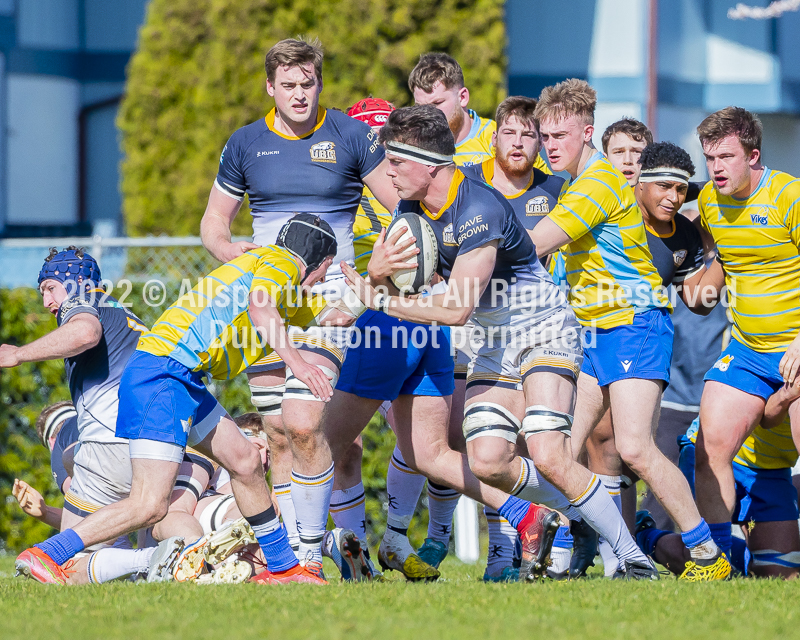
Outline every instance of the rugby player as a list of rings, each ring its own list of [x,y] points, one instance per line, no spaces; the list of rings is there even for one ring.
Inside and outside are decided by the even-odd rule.
[[[800,387],[796,384],[783,387],[768,399],[764,417],[737,453],[732,464],[736,495],[733,523],[740,526],[745,540],[732,537],[731,562],[740,574],[761,577],[796,578],[800,573],[800,533],[797,522],[799,513],[797,491],[792,483],[792,468],[798,460],[798,454],[792,439],[788,410],[789,405],[800,396]],[[672,571],[679,571],[689,555],[679,537],[667,530],[660,530],[647,511],[637,513],[637,541],[645,552]],[[693,488],[695,476],[695,444],[700,422],[697,418],[681,440],[680,466]]]
[[[762,125],[755,115],[740,107],[727,107],[708,116],[697,128],[711,182],[702,189],[698,202],[703,227],[712,234],[724,267],[733,321],[732,338],[727,348],[706,375],[700,410],[700,426],[696,446],[696,490],[698,507],[709,523],[716,542],[725,552],[731,549],[731,521],[736,495],[731,463],[745,440],[762,418],[768,398],[786,383],[793,384],[800,366],[800,308],[797,304],[797,274],[800,269],[800,181],[784,172],[767,169],[761,157]],[[790,410],[793,434],[797,444],[800,426],[794,404]]]
[[[459,166],[479,165],[495,156],[494,136],[496,132],[496,122],[482,117],[469,107],[469,90],[465,87],[463,70],[455,59],[445,53],[428,53],[423,55],[409,76],[409,86],[417,105],[430,104],[442,111],[445,115],[456,143],[455,164]],[[453,516],[459,497],[452,489],[428,481],[429,512],[430,516],[427,539],[419,550],[420,558],[434,566],[438,566],[447,554],[447,548]],[[465,344],[470,327],[469,323],[463,327],[454,327],[451,331],[456,350],[455,376],[456,380],[449,433],[450,445],[465,452],[461,425],[466,387],[467,367],[470,357]],[[414,478],[399,452],[395,450],[393,467],[398,471],[392,474],[405,482],[390,493],[400,496],[407,504],[416,503],[414,496],[421,492],[423,480]],[[537,152],[534,157],[534,167],[549,175],[549,168]],[[494,533],[496,523],[504,527],[501,519],[492,518],[490,529]]]
[[[519,96],[512,96],[503,101],[496,110],[495,117],[497,128],[492,137],[493,156],[476,165],[461,167],[466,178],[483,181],[492,186],[505,196],[521,223],[529,232],[556,204],[564,180],[536,167],[541,147],[538,125],[533,116],[536,105],[536,99]],[[516,531],[495,511],[485,506],[484,510],[488,526],[490,555],[484,579],[489,580],[514,574],[514,555],[516,543]],[[525,416],[517,415],[519,421]]]
[[[339,111],[320,107],[323,53],[319,43],[290,39],[275,44],[265,56],[266,92],[275,100],[275,107],[264,117],[234,132],[222,152],[218,171],[201,224],[201,238],[211,254],[225,262],[252,248],[273,243],[281,226],[296,212],[310,212],[321,216],[331,225],[337,237],[339,252],[324,285],[317,290],[334,302],[345,288],[338,261],[354,261],[352,225],[365,185],[388,210],[394,209],[397,197],[385,175],[384,153],[370,127]],[[299,558],[320,560],[320,543],[327,524],[302,517],[307,530],[298,533],[295,524],[295,505],[314,505],[329,499],[333,481],[333,469],[319,469],[315,464],[315,452],[322,444],[321,420],[324,406],[298,380],[287,380],[284,364],[276,353],[248,369],[253,402],[265,419],[272,459],[272,477],[282,516]],[[325,326],[291,334],[304,359],[324,371],[334,385],[346,350],[348,330]],[[247,194],[253,218],[254,241],[231,243],[230,226]]]
[[[616,508],[596,477],[571,459],[566,433],[570,429],[575,377],[580,366],[581,350],[577,337],[578,325],[563,297],[537,259],[534,246],[504,196],[480,182],[468,180],[453,164],[454,145],[444,115],[429,106],[417,106],[394,111],[379,135],[391,160],[389,174],[401,198],[398,213],[414,212],[428,220],[437,236],[439,255],[437,272],[448,281],[448,292],[416,299],[401,298],[377,290],[348,265],[342,265],[349,282],[365,305],[399,319],[428,324],[463,325],[472,317],[476,327],[470,341],[474,353],[470,369],[481,381],[467,390],[464,432],[468,445],[470,467],[477,477],[512,494],[547,482],[528,460],[515,456],[514,447],[520,427],[526,437],[530,456],[540,471],[570,499],[569,506],[610,539],[634,578],[638,570],[651,575],[652,565],[635,546]],[[536,508],[513,494],[500,505],[482,500],[523,533],[533,517],[540,522],[546,535],[535,547],[524,533],[521,576],[544,570],[534,552],[551,545],[560,520],[557,514]],[[378,255],[379,239],[370,266],[370,281],[389,290],[390,269],[384,264],[372,264]],[[516,392],[519,379],[523,379],[525,409]],[[478,457],[474,440],[485,440],[495,447],[483,445]],[[526,414],[521,426],[514,415]]]
[[[585,81],[572,79],[544,89],[535,112],[552,169],[567,171],[573,179],[564,188],[556,208],[531,232],[540,258],[562,248],[573,310],[586,329],[583,368],[578,379],[578,397],[573,428],[572,456],[579,456],[585,441],[610,406],[613,414],[617,448],[623,460],[649,485],[679,527],[692,557],[681,577],[693,580],[725,578],[731,572],[728,561],[712,539],[708,525],[699,515],[686,480],[680,472],[656,447],[653,436],[657,423],[663,385],[668,382],[672,343],[672,329],[669,302],[663,291],[647,242],[642,216],[627,181],[592,145],[596,93]]]
[[[133,474],[130,496],[99,509],[73,527],[22,553],[17,559],[17,569],[46,582],[66,583],[68,577],[61,566],[89,545],[154,524],[165,516],[187,442],[228,470],[239,508],[253,531],[270,567],[252,580],[269,584],[292,582],[326,583],[310,566],[300,567],[271,503],[258,450],[245,437],[202,382],[205,375],[228,380],[274,348],[302,382],[322,401],[333,395],[329,380],[320,369],[303,361],[288,338],[284,322],[307,326],[324,303],[298,295],[297,286],[306,295],[314,284],[324,278],[338,247],[329,224],[310,214],[298,214],[282,227],[276,245],[250,250],[212,272],[162,314],[151,330],[143,335],[121,378],[116,435],[128,438]],[[338,319],[336,311],[323,309],[328,322],[352,322],[349,316]]]

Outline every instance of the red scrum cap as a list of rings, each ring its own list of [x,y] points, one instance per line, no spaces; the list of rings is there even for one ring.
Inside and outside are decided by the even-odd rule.
[[[366,123],[373,128],[379,128],[384,125],[390,113],[396,109],[390,102],[380,99],[370,97],[361,100],[348,109],[347,115]]]

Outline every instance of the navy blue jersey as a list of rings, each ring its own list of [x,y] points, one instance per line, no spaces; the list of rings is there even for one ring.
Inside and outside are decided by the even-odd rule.
[[[697,273],[704,265],[703,257],[704,253],[702,239],[699,232],[692,222],[683,215],[679,214],[674,217],[672,234],[664,236],[659,236],[651,229],[645,225],[649,249],[653,257],[653,262],[665,286],[672,284],[680,284],[686,279]]]
[[[102,337],[97,345],[73,357],[65,358],[65,365],[72,401],[78,414],[78,423],[81,434],[81,441],[110,442],[126,442],[114,435],[116,427],[119,382],[130,355],[135,351],[141,333],[147,330],[139,319],[101,289],[80,292],[66,299],[60,306],[56,316],[59,327],[80,313],[86,313],[98,318],[102,327]]]
[[[533,167],[531,180],[525,189],[514,195],[505,197],[513,209],[522,224],[526,229],[531,230],[555,207],[565,180],[557,176],[547,174]],[[491,186],[495,169],[495,160],[492,158],[479,165],[461,167],[463,172],[467,178],[481,181]]]
[[[363,190],[363,179],[373,171],[384,158],[384,150],[369,126],[339,111],[319,109],[316,127],[303,138],[286,136],[275,131],[275,109],[264,118],[239,129],[231,136],[222,152],[215,186],[228,196],[240,200],[247,194],[253,217],[254,242],[265,246],[274,243],[283,224],[293,215],[300,212],[320,214],[333,228],[338,242],[338,254],[330,272],[339,271],[339,261],[354,261],[352,227]]]
[[[69,476],[64,464],[63,459],[64,452],[77,443],[79,438],[78,421],[78,417],[74,416],[65,420],[56,438],[51,454],[51,470],[58,489],[64,494],[63,487],[65,481]]]
[[[496,240],[499,241],[496,263],[492,276],[492,284],[486,288],[479,305],[482,310],[488,310],[503,303],[504,296],[496,294],[506,286],[510,292],[528,284],[547,282],[553,286],[551,277],[542,267],[537,257],[535,247],[529,235],[502,194],[485,183],[466,179],[460,170],[456,168],[446,203],[435,216],[418,201],[400,201],[397,210],[398,214],[412,212],[425,216],[435,233],[438,244],[439,258],[437,272],[447,280],[457,257]]]

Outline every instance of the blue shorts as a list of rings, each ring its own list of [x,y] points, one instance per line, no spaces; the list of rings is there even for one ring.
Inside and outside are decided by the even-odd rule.
[[[600,386],[606,386],[617,381],[630,378],[662,380],[668,385],[673,346],[674,330],[669,310],[658,308],[635,314],[632,324],[619,326],[609,329],[595,329],[584,333],[584,359],[581,371],[596,378]]]
[[[785,383],[779,372],[779,364],[785,352],[769,353],[758,352],[736,340],[732,339],[727,347],[713,366],[704,377],[705,382],[710,380],[722,383],[750,394],[758,396],[766,400]]]
[[[167,444],[182,449],[188,444],[196,444],[204,439],[217,425],[226,413],[203,383],[203,372],[191,371],[185,366],[166,356],[157,356],[141,351],[135,351],[128,361],[120,382],[119,391],[119,409],[115,435],[134,441],[145,440]],[[131,457],[164,459],[156,455],[135,455]]]
[[[336,389],[365,398],[387,401],[392,401],[400,395],[432,396],[445,397],[454,392],[454,363],[450,345],[450,333],[448,327],[435,327],[398,320],[376,311],[368,310],[360,316],[355,325],[356,333],[351,340]]]
[[[762,522],[796,521],[800,514],[798,507],[798,494],[792,482],[791,468],[765,469],[751,468],[734,462],[733,467],[736,495],[736,503],[731,521],[736,524],[745,524],[752,521],[757,523]],[[679,467],[688,480],[694,494],[695,490],[694,481],[695,445],[685,436],[678,439],[681,447]]]

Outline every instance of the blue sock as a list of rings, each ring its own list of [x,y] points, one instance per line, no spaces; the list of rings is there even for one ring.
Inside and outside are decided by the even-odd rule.
[[[665,530],[661,530],[656,528],[648,528],[641,531],[636,534],[636,540],[637,544],[644,554],[653,558],[657,542],[664,536],[669,534],[670,532]]]
[[[728,556],[731,565],[743,575],[747,575],[752,557],[750,552],[746,545],[745,541],[739,538],[731,536],[732,547],[729,555]]]
[[[498,513],[504,518],[513,526],[517,528],[525,516],[528,512],[531,503],[510,495],[506,502],[498,509]]]
[[[265,511],[252,517],[245,517],[253,530],[267,562],[268,570],[273,573],[281,572],[290,569],[299,563],[290,546],[286,530],[280,522],[273,506]]]
[[[694,528],[688,531],[680,533],[682,540],[687,549],[691,549],[712,540],[712,534],[709,526],[702,517],[700,523]],[[728,534],[730,538],[730,527],[729,525]]]
[[[34,546],[45,552],[54,561],[59,565],[62,565],[78,553],[84,550],[85,546],[79,535],[73,529],[68,529]]]
[[[553,547],[558,548],[571,549],[573,546],[573,538],[570,533],[568,526],[560,526],[557,531],[553,545]]]
[[[731,522],[716,523],[711,523],[708,525],[711,533],[712,538],[719,548],[730,558],[732,545]]]

